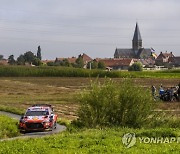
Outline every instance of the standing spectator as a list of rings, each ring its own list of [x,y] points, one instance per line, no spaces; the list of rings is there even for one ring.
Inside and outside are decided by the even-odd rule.
[[[173,101],[173,97],[174,93],[173,87],[172,86],[169,90],[169,100],[172,101]]]
[[[180,82],[178,85],[177,95],[178,93],[178,101],[180,101]]]
[[[160,85],[159,94],[160,96],[164,94],[164,90],[162,84]]]
[[[155,99],[156,93],[156,87],[152,85],[152,95]]]

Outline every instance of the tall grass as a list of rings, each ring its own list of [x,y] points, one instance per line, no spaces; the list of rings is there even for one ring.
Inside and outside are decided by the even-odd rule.
[[[113,71],[109,72],[104,70],[92,70],[76,68],[68,67],[50,67],[46,66],[37,67],[17,66],[0,66],[0,77],[102,77],[121,78],[180,78],[180,70],[160,71],[150,71],[138,72],[118,71]]]
[[[0,115],[0,139],[5,138],[14,137],[19,135],[20,134],[18,129],[17,122],[17,121],[6,116]]]

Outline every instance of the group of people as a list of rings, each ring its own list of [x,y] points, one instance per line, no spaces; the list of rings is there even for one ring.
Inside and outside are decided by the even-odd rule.
[[[178,85],[174,87],[168,88],[165,90],[162,85],[161,83],[159,90],[159,95],[157,96],[157,91],[155,86],[152,86],[152,95],[155,100],[157,97],[159,98],[164,101],[173,101],[171,102],[176,101],[180,101],[180,82]]]

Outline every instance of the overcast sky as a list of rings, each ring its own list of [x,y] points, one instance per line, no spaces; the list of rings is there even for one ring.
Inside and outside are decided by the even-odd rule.
[[[16,57],[22,53],[29,51],[36,53],[38,45],[41,45],[43,59],[54,59],[57,57],[69,57],[76,56],[81,53],[85,53],[94,58],[99,57],[113,57],[115,48],[132,48],[132,40],[136,22],[138,21],[141,34],[143,41],[143,47],[148,48],[153,47],[158,54],[161,51],[171,51],[176,55],[180,56],[180,0],[0,0],[0,54],[3,54],[7,58],[11,53]]]

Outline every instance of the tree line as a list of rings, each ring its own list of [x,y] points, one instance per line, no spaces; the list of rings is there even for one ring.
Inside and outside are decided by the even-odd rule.
[[[82,56],[80,54],[74,63],[69,62],[68,59],[59,60],[56,58],[57,59],[53,62],[49,62],[48,61],[47,66],[60,66],[71,67],[80,68],[97,69],[104,69],[106,68],[104,62],[99,61],[98,63],[96,60],[91,61],[86,64],[83,60]],[[36,55],[33,52],[29,51],[28,51],[23,54],[21,54],[15,61],[14,55],[10,55],[8,58],[8,63],[11,65],[33,65],[37,66],[44,65],[41,60],[42,60],[41,49],[41,48],[39,45],[38,48]],[[4,59],[3,58],[3,55],[0,55],[0,60]]]
[[[62,60],[58,60],[56,57],[56,60],[53,62],[48,62],[47,65],[50,66],[60,66],[71,67],[80,68],[84,68],[84,66],[88,69],[104,69],[106,68],[104,62],[100,61],[98,62],[95,60],[91,61],[86,64],[85,63],[83,60],[82,56],[80,55],[79,55],[75,62],[76,63],[70,63],[66,58]]]
[[[15,60],[14,55],[10,55],[8,58],[8,63],[11,65],[22,65],[29,64],[37,66],[40,66],[42,64],[41,59],[42,59],[41,52],[41,48],[42,47],[38,46],[37,54],[36,55],[32,52],[31,51],[25,52],[26,53],[20,55],[17,59],[18,60]]]

